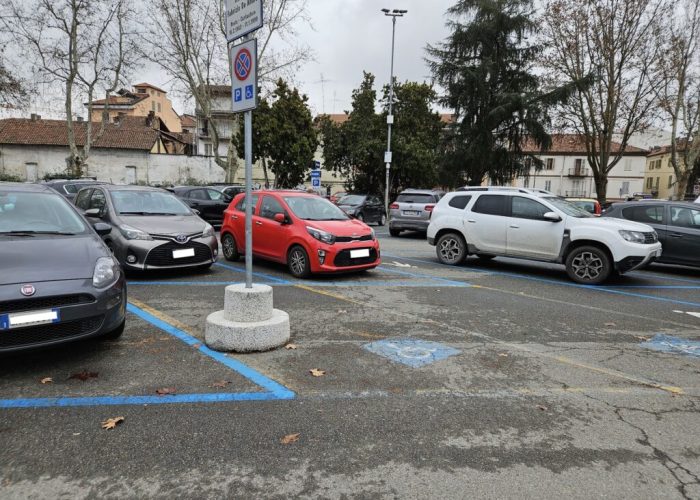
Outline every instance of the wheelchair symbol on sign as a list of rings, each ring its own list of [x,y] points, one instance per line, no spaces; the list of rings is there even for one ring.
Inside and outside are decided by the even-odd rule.
[[[253,89],[253,85],[247,85],[245,88],[245,95],[246,99],[252,99],[254,96]]]

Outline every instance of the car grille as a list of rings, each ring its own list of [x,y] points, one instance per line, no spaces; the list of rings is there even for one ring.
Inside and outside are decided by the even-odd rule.
[[[340,251],[336,256],[334,260],[334,265],[337,267],[345,267],[368,264],[373,262],[377,260],[377,252],[375,248],[371,248],[369,257],[355,258],[351,258],[349,249]]]
[[[83,319],[52,324],[40,325],[3,331],[0,337],[0,349],[68,339],[96,332],[101,326],[104,319],[104,314]]]
[[[652,244],[657,242],[658,241],[658,237],[656,232],[646,232],[644,233],[643,233],[645,237],[645,244]]]
[[[0,314],[44,309],[48,309],[68,306],[95,303],[95,299],[92,295],[86,294],[73,294],[70,295],[30,298],[14,300],[10,301],[0,302]]]
[[[201,263],[212,260],[212,251],[208,246],[197,242],[190,242],[184,245],[178,244],[173,242],[169,242],[152,249],[148,254],[145,264],[148,266],[154,266],[161,267],[187,265]],[[181,250],[187,248],[194,248],[195,254],[193,257],[173,258],[173,250]]]
[[[371,241],[372,239],[372,234],[366,234],[368,235],[363,235],[359,237],[338,236],[335,241],[338,242],[342,242],[363,241]]]

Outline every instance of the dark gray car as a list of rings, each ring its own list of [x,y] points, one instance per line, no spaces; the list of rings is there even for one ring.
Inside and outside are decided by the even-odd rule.
[[[74,201],[79,190],[85,187],[110,183],[98,181],[94,179],[74,179],[70,180],[66,179],[55,179],[46,182],[45,184],[58,192],[63,196],[72,202]]]
[[[91,220],[108,222],[114,229],[102,238],[124,268],[138,271],[189,267],[208,268],[215,262],[218,254],[218,244],[213,227],[198,216],[174,194],[159,188],[125,185],[108,185],[87,188],[79,192],[75,204]]]
[[[106,232],[112,229],[106,224],[96,224],[94,230],[68,201],[45,185],[0,183],[0,352],[15,351],[62,343],[93,336],[119,337],[123,332],[126,308],[126,283],[118,264],[96,232]]]
[[[604,213],[602,217],[612,217],[640,222],[650,225],[656,230],[663,249],[661,257],[656,262],[700,267],[700,206],[691,203],[655,200],[645,200],[647,201],[616,203]]]
[[[444,194],[445,192],[429,190],[407,189],[399,194],[395,202],[390,205],[389,218],[389,228],[391,236],[399,236],[402,230],[409,230],[423,232],[427,231],[430,220],[431,210]]]

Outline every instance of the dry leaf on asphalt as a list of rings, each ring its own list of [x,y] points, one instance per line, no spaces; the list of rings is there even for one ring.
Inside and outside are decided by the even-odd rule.
[[[503,357],[508,357],[508,354],[506,353],[499,353],[498,356]]]
[[[200,343],[196,343],[192,345],[192,347],[197,349],[201,347],[203,345]]]
[[[123,416],[119,416],[119,417],[110,418],[103,422],[102,423],[101,425],[103,429],[114,429],[116,426],[124,421],[124,417]]]
[[[343,309],[339,310],[338,309],[338,314],[346,314],[347,312],[347,310],[341,310]]]
[[[160,388],[156,390],[156,394],[161,395],[175,395],[176,393],[176,389],[171,387],[167,388]]]
[[[603,324],[606,326],[612,327],[616,326],[616,323],[612,322],[607,322]]]
[[[647,341],[651,338],[650,337],[642,336],[634,336],[635,338],[646,342]]]
[[[542,411],[547,411],[548,409],[549,408],[543,405],[537,405],[537,408]]]
[[[82,381],[86,381],[91,378],[97,378],[98,376],[98,372],[90,372],[86,370],[84,370],[81,372],[75,373],[70,376],[69,379],[78,379]]]
[[[297,349],[297,345],[292,343],[288,343],[290,344],[285,345],[285,349],[290,350],[295,350]]]
[[[280,440],[281,444],[290,444],[298,441],[299,439],[300,433],[294,433],[285,436]]]
[[[41,384],[44,384],[53,383],[53,381],[52,377],[45,377],[40,380]]]
[[[320,377],[325,375],[327,373],[323,370],[312,368],[314,369],[310,369],[309,372],[312,376],[316,377]]]
[[[227,380],[220,380],[222,381],[214,382],[212,385],[212,387],[222,388],[231,383]]]

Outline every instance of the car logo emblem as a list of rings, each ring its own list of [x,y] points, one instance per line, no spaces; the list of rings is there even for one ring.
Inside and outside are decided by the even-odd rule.
[[[26,284],[21,286],[20,292],[25,296],[31,296],[35,294],[36,290],[34,286],[30,284]]]
[[[176,241],[179,243],[186,243],[188,239],[189,238],[185,235],[177,235],[176,237]]]

